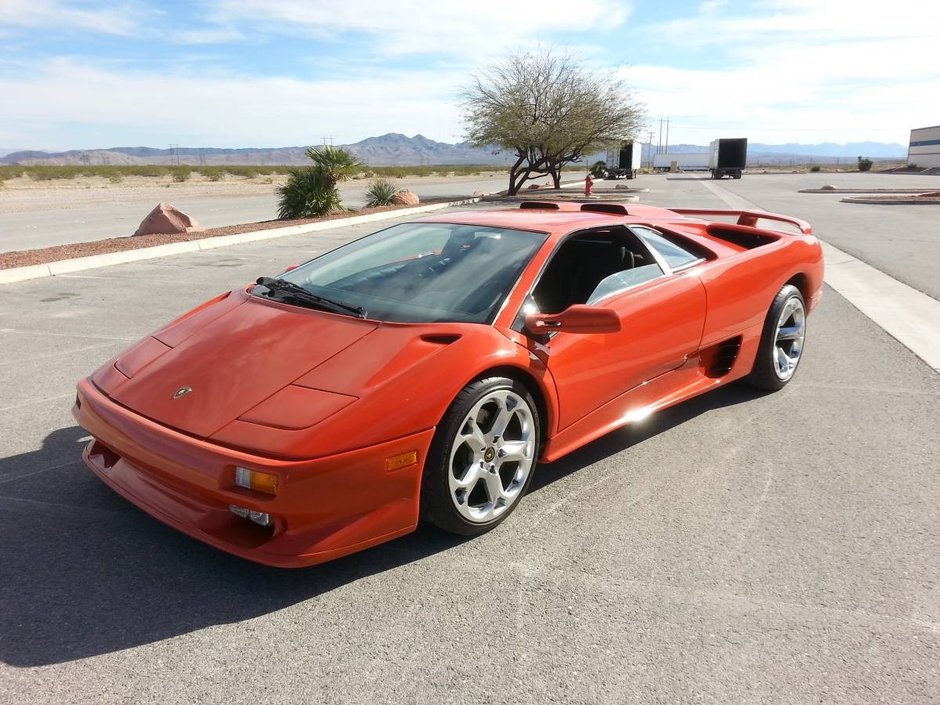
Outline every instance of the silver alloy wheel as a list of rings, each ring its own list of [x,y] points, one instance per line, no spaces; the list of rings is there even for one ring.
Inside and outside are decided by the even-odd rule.
[[[789,380],[794,373],[799,362],[805,337],[805,310],[802,302],[798,297],[794,296],[787,300],[779,317],[776,326],[774,350],[774,369],[778,378],[783,381]]]
[[[511,390],[499,389],[488,393],[475,403],[463,420],[453,441],[449,456],[448,479],[451,500],[460,515],[471,523],[487,523],[498,517],[518,501],[534,464],[534,444],[535,426],[532,411],[524,399]]]

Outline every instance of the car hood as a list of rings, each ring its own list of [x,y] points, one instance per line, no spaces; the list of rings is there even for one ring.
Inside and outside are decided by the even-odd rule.
[[[258,405],[292,382],[373,331],[378,324],[349,317],[250,299],[240,305],[228,306],[221,315],[205,315],[204,321],[186,320],[186,336],[176,335],[172,325],[119,358],[115,367],[128,377],[109,392],[114,400],[144,416],[190,434],[205,438]],[[158,348],[151,360],[136,364],[134,350]]]

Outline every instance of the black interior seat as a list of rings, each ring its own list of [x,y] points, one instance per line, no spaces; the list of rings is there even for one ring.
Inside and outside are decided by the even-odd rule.
[[[620,243],[610,242],[595,242],[587,241],[583,243],[589,247],[581,247],[582,253],[571,284],[571,290],[568,305],[585,303],[601,281],[605,279],[610,275],[628,268],[626,261],[629,250]],[[630,264],[632,267],[632,256]]]

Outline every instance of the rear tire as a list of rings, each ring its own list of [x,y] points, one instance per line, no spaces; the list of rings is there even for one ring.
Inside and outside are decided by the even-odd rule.
[[[805,325],[806,315],[803,297],[798,289],[791,285],[785,285],[776,295],[769,309],[762,331],[760,344],[752,371],[746,379],[751,385],[761,389],[775,391],[783,388],[792,378],[801,359],[805,335]]]
[[[540,426],[537,407],[525,386],[514,380],[503,377],[491,377],[471,383],[458,394],[446,413],[433,439],[423,473],[421,492],[421,519],[446,531],[467,536],[475,536],[491,530],[507,518],[520,502],[532,479],[539,445]]]

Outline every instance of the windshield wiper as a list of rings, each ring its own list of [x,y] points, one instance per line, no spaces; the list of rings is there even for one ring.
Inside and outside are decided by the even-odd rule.
[[[367,313],[362,307],[352,306],[317,295],[298,285],[284,279],[261,276],[256,280],[256,284],[266,287],[273,294],[282,294],[284,299],[291,299],[303,305],[307,305],[336,313],[351,314],[359,318],[366,318]]]

